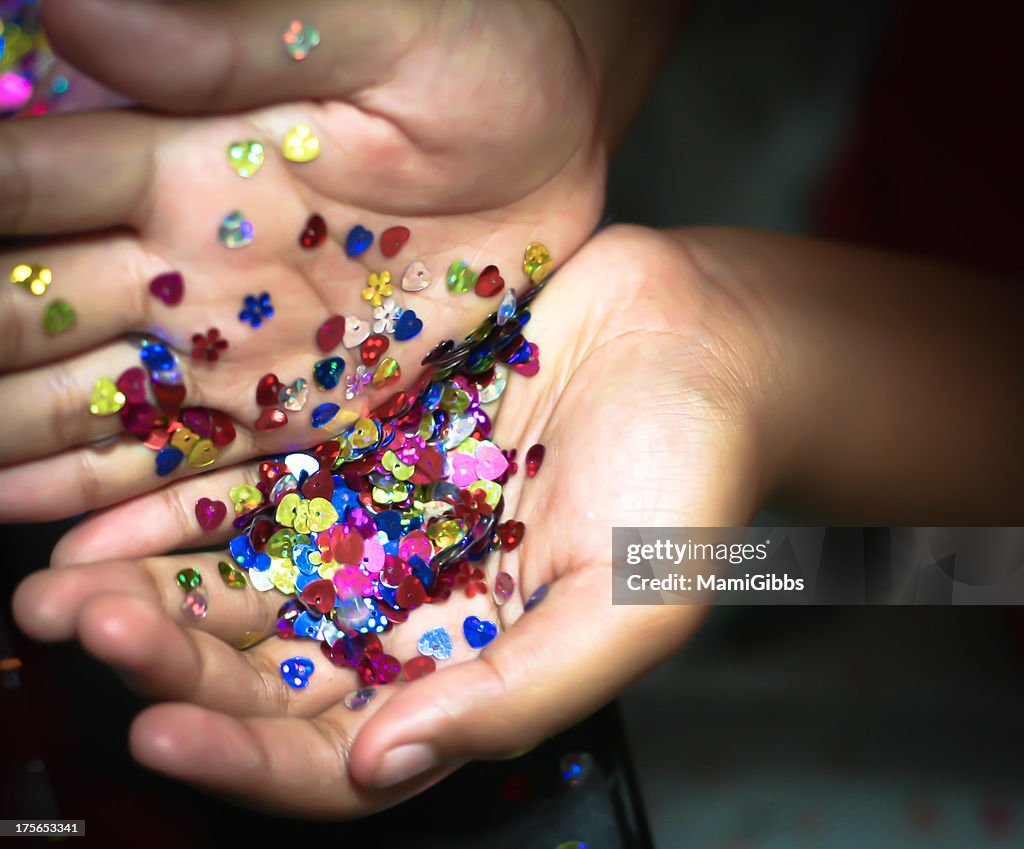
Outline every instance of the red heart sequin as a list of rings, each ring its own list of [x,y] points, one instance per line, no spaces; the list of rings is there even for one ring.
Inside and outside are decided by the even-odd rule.
[[[336,598],[336,589],[330,580],[322,579],[310,582],[301,592],[300,599],[308,609],[322,615],[328,615],[333,609]]]
[[[510,367],[519,374],[527,377],[531,377],[537,374],[540,368],[539,355],[539,347],[534,343],[530,343],[531,353],[529,358],[526,362],[510,364]]]
[[[357,532],[351,531],[347,533],[343,533],[335,538],[332,545],[332,549],[336,561],[348,565],[357,565],[361,563],[363,556],[364,540]]]
[[[327,234],[327,226],[323,217],[318,214],[313,214],[307,222],[300,236],[299,242],[301,247],[308,249],[313,249],[321,245],[326,240]]]
[[[505,282],[501,276],[497,267],[493,265],[489,265],[480,273],[475,286],[475,293],[481,297],[490,297],[497,294],[504,288]]]
[[[407,661],[403,669],[406,680],[411,681],[425,677],[436,670],[436,662],[433,657],[423,656],[418,656]]]
[[[419,578],[414,575],[408,575],[403,579],[396,592],[395,597],[396,604],[405,609],[414,609],[423,604],[426,597],[426,593],[423,585]]]
[[[377,364],[381,357],[388,349],[390,345],[390,341],[387,336],[380,334],[371,334],[362,344],[360,349],[363,365],[372,366]]]
[[[186,395],[185,387],[181,385],[171,385],[153,382],[152,387],[158,405],[162,412],[170,419],[176,418]]]
[[[262,412],[254,424],[255,430],[266,431],[273,430],[281,427],[287,424],[288,420],[287,415],[283,410],[277,409],[269,409]]]
[[[151,294],[159,299],[169,306],[176,306],[183,299],[184,283],[182,275],[178,272],[168,272],[159,275],[152,280],[149,287]]]
[[[426,485],[439,480],[443,471],[444,458],[438,449],[431,447],[426,447],[421,452],[419,460],[415,463],[415,469],[411,479],[414,484]]]
[[[404,226],[396,226],[388,229],[381,233],[379,240],[381,251],[384,257],[389,258],[394,257],[407,242],[410,236],[410,230]]]
[[[262,461],[259,466],[260,479],[271,482],[275,481],[283,475],[288,473],[288,468],[283,462],[277,461]]]
[[[303,484],[301,488],[302,494],[308,499],[319,497],[329,501],[332,497],[334,492],[334,484],[333,477],[330,471],[323,469],[308,478]]]
[[[256,391],[256,400],[258,405],[262,407],[275,406],[278,402],[279,393],[283,386],[274,373],[268,373],[258,380]]]
[[[141,367],[135,367],[127,370],[121,374],[116,383],[117,390],[124,394],[128,404],[140,404],[146,402],[146,373]]]
[[[232,421],[226,414],[216,411],[211,411],[211,426],[210,437],[215,446],[222,447],[231,444],[236,438],[236,431]]]
[[[344,336],[345,330],[345,317],[336,315],[329,318],[323,322],[316,332],[316,344],[322,352],[328,353],[335,349],[341,342]]]
[[[203,530],[208,532],[217,528],[223,521],[226,516],[226,506],[222,501],[217,501],[202,497],[195,503],[195,512],[199,525]]]
[[[259,519],[252,524],[248,533],[251,545],[257,553],[262,552],[265,548],[268,541],[276,530],[276,524],[268,519]]]
[[[182,410],[180,418],[185,427],[202,437],[207,437],[211,436],[212,418],[210,411],[205,408],[199,407],[190,407]]]

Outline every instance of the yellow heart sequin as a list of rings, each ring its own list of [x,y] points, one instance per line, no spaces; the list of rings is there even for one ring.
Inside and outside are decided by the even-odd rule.
[[[217,459],[219,455],[218,449],[210,439],[204,438],[197,441],[188,456],[188,464],[194,468],[202,468],[213,464]]]
[[[540,268],[551,261],[551,254],[547,247],[537,241],[528,245],[524,252],[523,270],[526,275],[532,279],[535,272]]]
[[[257,141],[233,142],[228,148],[227,154],[229,163],[238,175],[244,178],[249,178],[255,175],[262,166],[265,159],[265,149],[263,144]]]
[[[229,492],[229,496],[237,516],[248,512],[259,506],[262,502],[263,496],[259,489],[254,486],[248,485],[239,485],[232,488]]]
[[[96,381],[90,400],[89,412],[93,415],[104,416],[115,414],[123,408],[126,402],[126,396],[117,389],[115,382],[109,378],[103,377]]]

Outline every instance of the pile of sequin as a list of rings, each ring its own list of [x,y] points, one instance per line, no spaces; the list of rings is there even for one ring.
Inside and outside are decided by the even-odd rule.
[[[261,462],[258,485],[235,487],[231,493],[239,534],[228,545],[235,563],[220,563],[221,576],[230,588],[276,589],[291,597],[280,609],[276,633],[284,639],[304,638],[319,641],[322,655],[333,664],[354,669],[365,686],[345,700],[354,710],[370,701],[376,685],[427,675],[452,654],[452,637],[443,627],[426,632],[418,641],[419,655],[404,662],[384,652],[378,635],[406,621],[414,608],[444,600],[459,589],[471,596],[488,590],[484,570],[477,565],[494,549],[513,550],[526,532],[522,522],[503,520],[503,485],[516,470],[513,452],[503,452],[489,440],[493,427],[486,407],[499,400],[506,386],[507,365],[536,359],[536,348],[520,332],[531,316],[526,308],[543,283],[527,292],[510,314],[493,314],[461,344],[445,341],[423,360],[426,370],[414,387],[396,394],[340,435],[312,449]],[[196,570],[184,570],[177,578],[187,594],[183,607],[191,616],[205,616],[207,609]],[[310,658],[298,655],[280,664],[283,678],[294,688],[305,688],[316,666]],[[463,624],[463,633],[471,648],[481,648],[497,636],[497,624],[471,616]],[[492,590],[496,603],[503,604],[516,586],[510,575],[499,571]],[[539,444],[526,453],[527,475],[534,476],[545,453]],[[545,593],[542,587],[526,606],[538,603]]]

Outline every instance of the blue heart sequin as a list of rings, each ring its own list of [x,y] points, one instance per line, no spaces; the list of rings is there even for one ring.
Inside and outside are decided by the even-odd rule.
[[[184,458],[183,452],[176,448],[170,446],[166,446],[158,452],[156,459],[156,471],[159,476],[166,476],[173,472],[180,464]]]
[[[322,428],[336,416],[340,409],[339,405],[331,403],[324,403],[315,408],[312,412],[311,417],[311,423],[314,428]]]
[[[464,635],[470,646],[474,649],[482,648],[491,642],[497,635],[497,625],[487,620],[482,620],[475,616],[470,616],[465,619],[463,626]]]
[[[315,668],[312,659],[296,656],[280,663],[281,674],[286,683],[294,689],[305,689],[308,685],[309,679]]]
[[[432,657],[438,660],[448,660],[453,654],[453,643],[450,635],[444,627],[438,627],[424,633],[417,642],[417,648],[421,655]]]
[[[417,316],[414,310],[404,310],[396,322],[393,335],[396,341],[406,341],[418,336],[423,327],[423,322]]]
[[[351,258],[359,256],[367,251],[372,244],[374,234],[360,225],[356,225],[349,232],[346,238],[345,247],[347,256]]]
[[[339,357],[332,357],[320,361],[314,366],[313,375],[317,386],[324,391],[334,390],[340,382],[345,369],[345,361]]]
[[[176,368],[176,358],[172,351],[162,344],[158,343],[149,343],[144,346],[140,353],[140,359],[149,371],[154,372],[167,371]]]

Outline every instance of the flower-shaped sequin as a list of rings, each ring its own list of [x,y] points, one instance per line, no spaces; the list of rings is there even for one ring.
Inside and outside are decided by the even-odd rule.
[[[372,379],[372,373],[363,365],[359,365],[354,373],[349,375],[346,379],[346,399],[351,400],[362,395],[366,387]]]
[[[393,299],[389,297],[383,300],[379,306],[374,307],[373,312],[374,323],[373,326],[373,332],[379,334],[393,334],[395,331],[396,324],[403,311],[396,304]]]
[[[205,334],[201,333],[194,334],[192,338],[193,349],[191,355],[194,360],[205,360],[211,363],[216,362],[219,358],[220,354],[228,348],[228,341],[222,338],[218,328],[210,328]]]
[[[248,323],[254,328],[260,327],[265,319],[271,318],[274,314],[270,293],[264,292],[258,296],[250,295],[244,299],[243,308],[239,315],[240,321]]]
[[[371,273],[367,279],[367,284],[362,293],[363,300],[367,301],[374,307],[380,307],[384,299],[390,297],[393,293],[393,289],[391,285],[391,276],[389,271],[383,271],[379,273]]]

